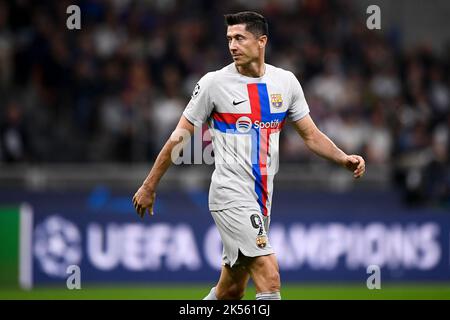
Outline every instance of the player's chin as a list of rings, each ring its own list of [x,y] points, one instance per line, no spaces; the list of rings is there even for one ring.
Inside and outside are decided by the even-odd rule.
[[[246,64],[246,62],[243,58],[242,56],[234,56],[233,59],[236,65],[241,66],[242,66]]]

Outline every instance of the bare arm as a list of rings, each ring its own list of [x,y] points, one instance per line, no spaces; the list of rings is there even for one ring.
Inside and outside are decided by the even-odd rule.
[[[348,155],[340,149],[323,133],[319,130],[309,115],[307,115],[294,123],[294,127],[302,138],[309,149],[318,155],[345,167],[354,172],[354,178],[359,178],[365,173],[365,161],[360,155]]]
[[[158,155],[152,168],[142,185],[135,194],[133,198],[133,204],[140,217],[143,218],[147,209],[150,215],[153,215],[153,206],[156,193],[155,193],[157,185],[174,160],[172,156],[174,149],[181,141],[182,143],[181,137],[186,138],[186,135],[192,136],[195,127],[183,116],[181,116],[178,125]]]

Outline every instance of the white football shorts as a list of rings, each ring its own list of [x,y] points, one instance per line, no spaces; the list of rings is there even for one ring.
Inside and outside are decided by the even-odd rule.
[[[269,228],[270,220],[270,216],[263,216],[260,210],[250,207],[245,206],[241,207],[237,207],[221,210],[211,211],[211,213],[221,237],[223,245],[223,253],[222,257],[223,263],[231,267],[239,265],[239,253],[247,257],[253,257],[269,255],[274,253],[273,249],[270,244],[267,233]]]

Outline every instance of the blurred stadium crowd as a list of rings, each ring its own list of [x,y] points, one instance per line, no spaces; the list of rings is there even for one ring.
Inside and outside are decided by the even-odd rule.
[[[320,128],[348,153],[361,153],[369,164],[385,164],[396,168],[394,180],[409,189],[415,200],[449,201],[450,191],[449,157],[450,153],[450,48],[439,53],[426,44],[404,49],[401,42],[403,30],[367,30],[365,16],[355,9],[351,1],[299,0],[266,1],[246,0],[220,1],[132,0],[38,1],[17,0],[13,2],[0,0],[0,163],[135,162],[152,161],[176,124],[198,79],[207,72],[218,69],[231,62],[226,42],[223,14],[250,9],[259,11],[268,18],[270,35],[267,62],[294,72],[301,82],[314,119]],[[292,129],[287,129],[282,136],[280,160],[286,162],[301,162],[318,161]],[[66,25],[66,7],[75,3],[81,7],[81,30],[67,30]]]

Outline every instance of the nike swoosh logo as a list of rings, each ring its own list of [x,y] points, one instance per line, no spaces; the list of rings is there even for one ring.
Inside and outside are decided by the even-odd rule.
[[[248,100],[243,100],[238,102],[233,101],[233,105],[235,106],[240,104]]]

